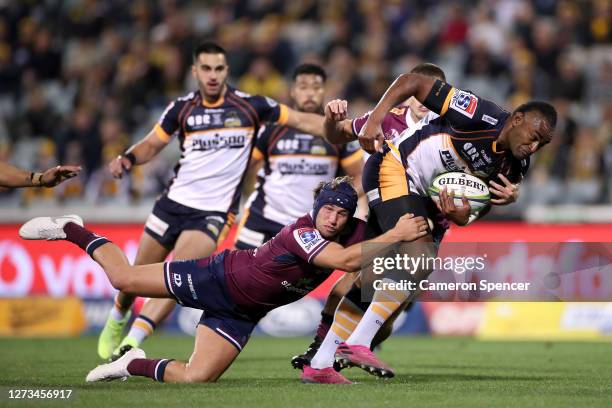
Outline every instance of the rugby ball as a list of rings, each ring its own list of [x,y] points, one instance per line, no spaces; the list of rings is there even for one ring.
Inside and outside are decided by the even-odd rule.
[[[470,204],[472,214],[476,213],[489,204],[490,196],[488,185],[482,180],[466,173],[458,172],[449,172],[436,176],[428,190],[429,196],[438,202],[440,193],[445,187],[448,193],[455,191],[455,205],[462,205],[461,197],[465,196],[468,200]]]

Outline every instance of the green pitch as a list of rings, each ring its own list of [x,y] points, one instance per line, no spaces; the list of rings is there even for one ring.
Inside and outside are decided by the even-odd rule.
[[[240,406],[257,407],[376,407],[380,406],[431,407],[498,407],[502,406],[547,407],[612,406],[612,343],[483,342],[461,338],[442,339],[397,337],[386,342],[380,356],[396,369],[396,377],[388,381],[378,380],[354,368],[343,372],[351,379],[360,383],[352,386],[302,385],[298,379],[298,372],[290,367],[289,359],[309,344],[309,339],[279,339],[256,337],[217,384],[191,385],[160,384],[148,379],[131,378],[126,382],[85,384],[85,374],[98,363],[94,338],[57,340],[37,339],[0,339],[0,407],[25,405],[107,407],[149,407],[153,406],[216,407]],[[186,337],[156,336],[147,342],[145,349],[150,357],[189,358],[193,339]],[[67,401],[17,401],[8,399],[8,389],[73,389],[72,398]]]

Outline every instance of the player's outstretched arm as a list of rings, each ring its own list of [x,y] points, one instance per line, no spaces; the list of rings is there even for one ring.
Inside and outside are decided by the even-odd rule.
[[[381,129],[381,125],[385,116],[393,107],[409,98],[413,96],[421,102],[424,102],[435,82],[436,78],[414,73],[407,73],[401,75],[391,84],[369,116],[359,135],[359,139],[364,150],[371,152],[382,148],[384,137]]]
[[[325,107],[325,118],[324,127],[325,137],[330,143],[337,144],[343,144],[357,139],[352,130],[352,120],[348,118],[348,104],[346,100],[335,99],[329,102]]]
[[[317,136],[324,137],[324,117],[318,114],[303,112],[288,108],[288,115],[286,125],[297,129],[303,132]]]
[[[19,187],[30,187],[34,186],[53,187],[66,180],[76,176],[81,170],[81,166],[56,166],[41,173],[27,171],[16,167],[4,162],[0,162],[0,186],[12,188]]]
[[[409,242],[425,236],[428,232],[428,225],[423,216],[416,217],[412,214],[405,214],[400,218],[392,229],[374,239],[355,244],[345,248],[334,242],[327,245],[314,259],[314,264],[321,267],[343,270],[347,272],[356,272],[360,270],[363,264],[368,263],[376,254],[369,254],[367,250],[367,246],[376,247],[374,252],[378,253],[396,243],[403,241]]]
[[[169,143],[159,137],[156,129],[153,129],[147,136],[137,143],[129,148],[124,154],[118,156],[108,164],[109,170],[115,178],[122,178],[124,172],[129,172],[132,166],[143,164],[151,160],[156,155]]]

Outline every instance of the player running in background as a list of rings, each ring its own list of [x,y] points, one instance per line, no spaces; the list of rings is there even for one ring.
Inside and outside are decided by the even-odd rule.
[[[120,177],[133,166],[148,162],[166,146],[174,135],[178,137],[182,154],[175,170],[175,175],[162,195],[157,200],[151,214],[147,219],[135,260],[136,266],[163,261],[174,248],[175,259],[192,259],[205,257],[213,253],[234,219],[242,184],[256,136],[263,122],[272,122],[289,125],[310,134],[322,134],[322,116],[293,110],[267,97],[249,95],[227,85],[228,68],[224,49],[213,43],[204,43],[194,49],[192,72],[199,89],[170,103],[153,129],[147,136],[109,164],[110,170],[115,177]],[[115,304],[99,337],[98,355],[105,360],[125,346],[137,346],[172,309],[175,303],[167,299],[158,299],[147,302],[125,339],[120,343],[122,331],[128,319],[134,296],[120,292],[115,299]]]
[[[0,187],[10,188],[27,187],[53,187],[68,179],[75,177],[81,170],[81,166],[55,166],[41,173],[24,170],[4,162],[0,162]]]
[[[403,74],[392,84],[370,115],[359,136],[362,147],[373,152],[376,141],[380,150],[369,158],[364,169],[363,184],[370,206],[369,226],[383,232],[393,226],[395,221],[404,214],[411,213],[431,219],[438,213],[458,225],[465,225],[471,220],[469,203],[463,197],[463,205],[455,206],[453,195],[442,190],[437,210],[427,196],[427,189],[437,175],[450,171],[462,171],[489,180],[498,177],[511,183],[518,183],[528,168],[530,156],[551,140],[556,123],[556,111],[549,103],[534,101],[521,105],[511,114],[497,105],[470,92],[455,88],[438,79],[418,74]],[[391,377],[394,373],[386,364],[382,363],[370,349],[373,339],[381,327],[418,294],[410,291],[375,291],[371,302],[363,302],[360,288],[355,285],[340,303],[336,311],[333,325],[309,366],[305,366],[301,378],[311,382],[345,381],[336,376],[332,378],[328,374],[335,357],[343,364],[360,367],[377,376]],[[381,127],[389,110],[396,104],[412,95],[441,117],[388,139]],[[434,223],[434,230],[414,243],[405,243],[400,250],[403,254],[433,256],[444,232]],[[338,103],[333,114],[337,121],[343,121],[347,111]],[[414,272],[413,279],[417,281],[424,279],[432,270],[421,269]]]
[[[323,181],[331,181],[340,169],[355,180],[355,186],[361,186],[361,173],[363,166],[363,153],[357,140],[347,144],[334,145],[327,142],[325,138],[305,133],[289,126],[271,124],[264,127],[258,137],[254,147],[250,165],[252,171],[258,170],[255,190],[248,199],[237,234],[235,246],[238,249],[249,249],[258,247],[273,237],[285,226],[293,222],[312,207],[313,199],[311,195],[303,193],[312,191]],[[296,111],[323,114],[326,74],[322,67],[312,64],[302,64],[294,69],[291,96]]]
[[[78,216],[50,217],[39,217],[25,223],[19,231],[24,239],[65,239],[78,245],[103,267],[113,286],[126,293],[143,296],[174,299],[183,305],[204,310],[196,332],[194,351],[187,363],[165,359],[158,360],[146,359],[143,349],[134,348],[114,362],[98,366],[87,375],[86,381],[110,380],[136,375],[169,382],[203,382],[216,381],[231,364],[246,344],[255,325],[268,311],[302,298],[327,278],[334,269],[357,271],[362,263],[362,245],[365,223],[353,216],[357,206],[357,195],[347,178],[339,178],[318,187],[311,213],[302,216],[294,223],[283,228],[278,235],[257,249],[226,251],[203,259],[167,262],[149,265],[131,266],[118,246],[82,227],[82,221]],[[403,240],[413,240],[426,234],[427,226],[424,218],[405,214],[390,231],[369,242],[388,246]]]
[[[363,194],[361,187],[361,174],[363,166],[363,153],[357,140],[347,144],[334,145],[329,143],[322,137],[308,134],[284,125],[266,125],[256,141],[250,165],[252,169],[259,168],[256,189],[249,198],[238,230],[235,247],[239,249],[249,249],[258,247],[273,237],[285,226],[293,222],[313,206],[313,196],[304,192],[311,192],[320,182],[332,180],[340,169],[354,179],[362,198]],[[322,113],[325,90],[326,73],[319,65],[303,64],[294,69],[291,96],[295,109],[303,112]],[[333,313],[338,302],[350,287],[354,278],[354,274],[344,274],[331,289],[328,301],[322,311],[322,322],[318,329],[321,340],[333,321]],[[368,208],[366,203],[361,208]]]

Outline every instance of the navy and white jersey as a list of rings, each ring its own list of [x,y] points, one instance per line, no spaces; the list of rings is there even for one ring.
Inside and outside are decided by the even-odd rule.
[[[291,127],[278,125],[266,125],[258,137],[253,153],[254,160],[263,160],[264,164],[258,175],[256,189],[248,200],[247,207],[250,214],[256,214],[282,225],[287,225],[311,209],[314,201],[313,191],[320,183],[329,181],[335,177],[340,167],[345,168],[355,163],[363,161],[363,153],[357,141],[342,145],[329,144],[324,138],[304,133]]]
[[[380,159],[380,165],[376,167],[379,189],[368,193],[370,201],[374,199],[386,200],[398,195],[411,193],[426,196],[427,190],[434,178],[440,174],[451,171],[460,171],[477,176],[486,180],[494,178],[501,172],[513,182],[519,182],[528,168],[529,160],[520,160],[513,157],[509,151],[499,151],[496,147],[496,141],[510,113],[504,110],[494,103],[467,91],[455,88],[438,79],[423,104],[441,116],[428,122],[422,122],[387,141]],[[393,184],[396,188],[382,188]]]
[[[179,98],[169,104],[155,127],[156,133],[160,139],[167,142],[174,136],[178,137],[181,151],[181,157],[175,169],[175,175],[167,189],[167,195],[171,200],[192,208],[207,211],[236,212],[241,186],[253,147],[254,140],[260,128],[262,122],[286,123],[288,116],[288,108],[267,97],[250,95],[228,86],[225,95],[213,105],[206,103],[198,91]]]

